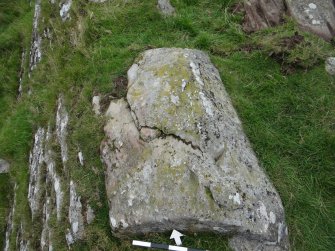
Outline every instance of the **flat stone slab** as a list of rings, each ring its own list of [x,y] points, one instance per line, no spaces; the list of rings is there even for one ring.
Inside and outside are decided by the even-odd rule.
[[[335,35],[335,2],[332,0],[286,0],[286,2],[289,12],[304,29],[313,33],[327,40],[331,40]]]
[[[112,101],[106,114],[107,123],[104,129],[106,136],[101,145],[101,155],[107,167],[106,174],[106,186],[110,209],[109,214],[113,234],[119,237],[146,233],[171,231],[175,229],[193,232],[215,232],[229,235],[231,247],[235,250],[254,250],[255,246],[260,250],[289,250],[289,245],[283,207],[279,195],[262,169],[242,129],[241,123],[224,88],[218,72],[206,54],[197,50],[171,48],[149,50],[143,53],[139,59],[128,71],[128,89],[127,98]]]

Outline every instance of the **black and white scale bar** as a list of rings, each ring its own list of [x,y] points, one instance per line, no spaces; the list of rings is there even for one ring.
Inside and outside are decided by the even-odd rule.
[[[185,247],[175,246],[164,244],[158,244],[149,242],[145,242],[141,241],[133,240],[133,246],[135,246],[151,248],[161,249],[175,251],[207,251],[209,250],[204,250],[189,248]]]

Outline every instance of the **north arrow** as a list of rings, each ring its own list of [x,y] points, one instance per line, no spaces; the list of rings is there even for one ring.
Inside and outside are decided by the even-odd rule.
[[[174,239],[177,246],[183,245],[182,244],[182,242],[180,237],[185,235],[183,235],[183,234],[175,230],[173,230],[172,235],[171,233],[170,239]]]

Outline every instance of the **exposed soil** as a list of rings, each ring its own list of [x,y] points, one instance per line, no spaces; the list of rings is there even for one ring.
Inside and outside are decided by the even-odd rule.
[[[112,91],[111,95],[116,97],[117,98],[121,98],[126,96],[127,90],[128,81],[127,77],[123,76],[120,76],[113,80],[113,93]]]
[[[298,32],[296,32],[293,36],[287,37],[282,38],[279,44],[284,48],[290,50],[294,49],[295,47],[304,41],[304,37],[303,36],[298,34]]]

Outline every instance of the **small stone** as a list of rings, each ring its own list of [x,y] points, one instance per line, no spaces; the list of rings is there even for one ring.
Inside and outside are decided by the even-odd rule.
[[[160,10],[162,14],[166,16],[170,16],[174,14],[175,13],[175,9],[171,4],[169,0],[158,0],[158,4],[157,6],[159,10]]]
[[[307,6],[309,6],[309,8],[313,10],[317,8],[316,4],[312,3],[311,3]]]
[[[335,75],[335,57],[329,57],[326,61],[325,68],[327,72],[331,75]]]
[[[90,224],[94,221],[95,217],[94,211],[91,207],[91,206],[88,205],[87,207],[86,218],[87,224]]]
[[[9,171],[10,166],[8,162],[2,159],[0,159],[0,174],[3,173],[8,173]]]
[[[95,96],[92,98],[92,102],[93,110],[96,115],[100,115],[101,114],[100,109],[101,109],[100,104],[100,100],[101,100],[100,96]]]
[[[84,159],[83,154],[80,150],[80,152],[78,152],[78,158],[81,166],[84,166]]]
[[[62,19],[62,21],[65,21],[70,18],[70,16],[69,12],[72,4],[72,0],[67,0],[61,5],[60,14],[60,15]]]

